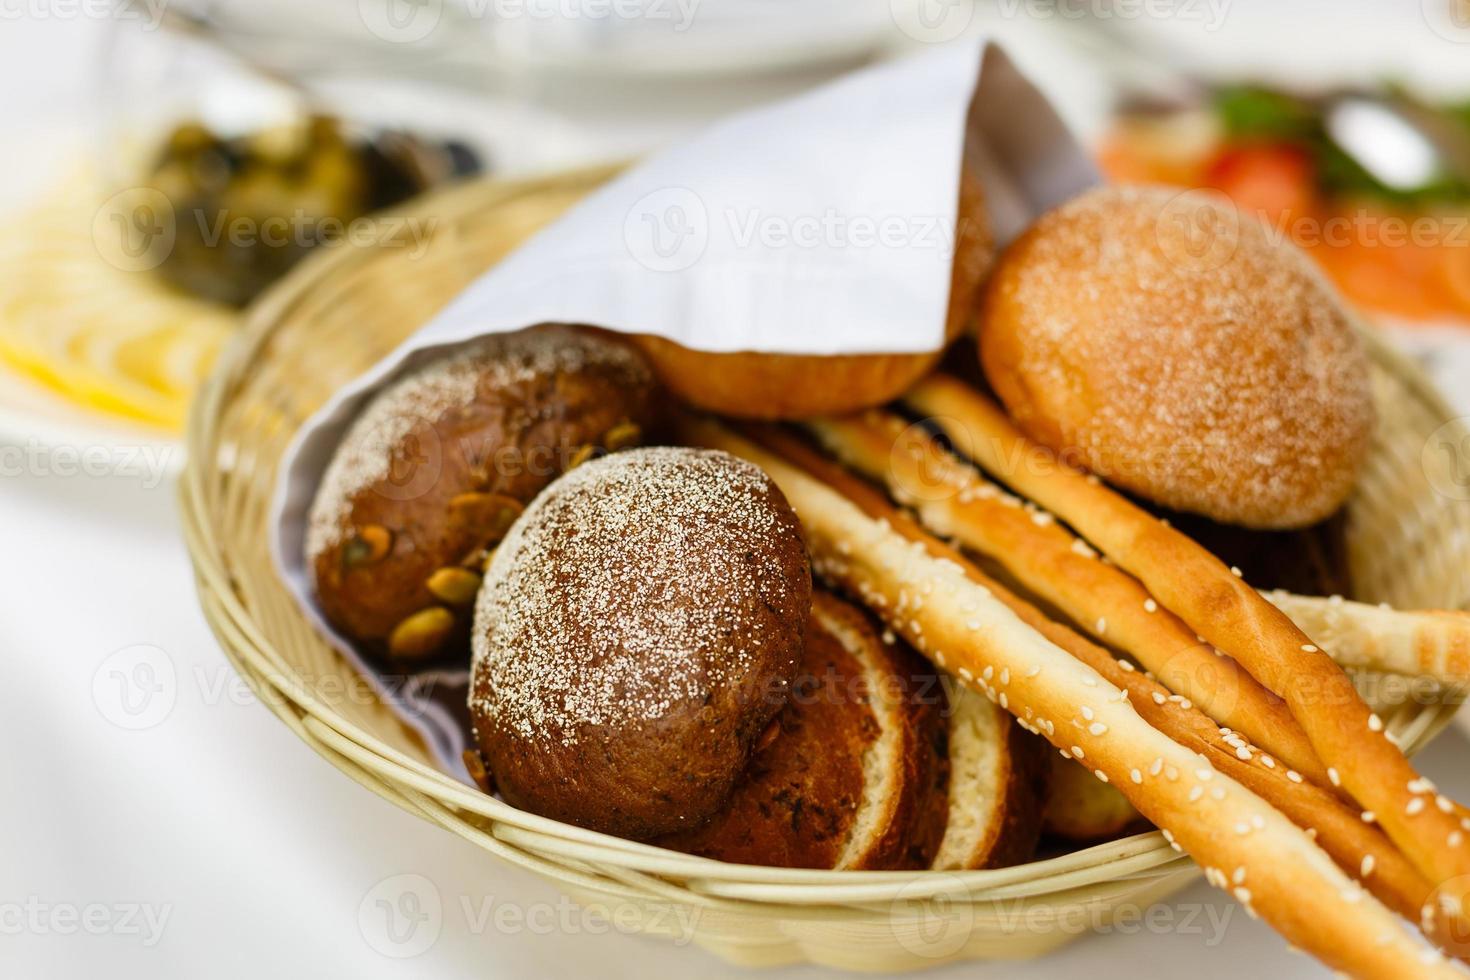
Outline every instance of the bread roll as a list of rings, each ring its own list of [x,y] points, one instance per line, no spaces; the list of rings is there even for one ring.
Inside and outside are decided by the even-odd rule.
[[[991,385],[1025,434],[1118,486],[1166,506],[1253,528],[1293,528],[1323,520],[1341,505],[1355,483],[1374,425],[1367,359],[1334,290],[1296,247],[1272,239],[1265,225],[1206,194],[1157,188],[1107,187],[1091,191],[1045,215],[1004,252],[984,293],[979,333],[981,362]]]
[[[938,364],[944,349],[919,354],[791,355],[749,352],[713,353],[692,350],[660,337],[641,335],[636,338],[665,387],[691,405],[727,416],[757,419],[793,419],[846,411],[890,401]],[[945,331],[945,346],[969,328],[978,291],[994,259],[994,245],[976,159],[968,154],[961,169],[959,204]]]
[[[661,846],[735,863],[829,869],[892,869],[925,867],[933,857],[946,824],[948,775],[945,689],[933,669],[904,644],[884,642],[864,613],[828,593],[816,594],[801,669],[789,703],[779,717],[780,735],[754,753],[748,770],[724,807],[703,826],[655,841]]]
[[[1044,810],[1044,830],[1048,835],[1079,843],[1094,843],[1114,838],[1135,827],[1142,829],[1148,826],[1138,811],[1115,786],[1098,780],[1096,776],[1075,760],[1052,755],[1050,776]]]
[[[636,443],[656,421],[653,377],[638,352],[620,339],[557,325],[513,334],[495,334],[424,365],[379,393],[351,425],[325,471],[311,508],[305,548],[318,602],[328,620],[369,654],[406,663],[450,654],[466,657],[470,612],[486,557],[527,501],[564,470],[590,454]]]
[[[698,825],[724,807],[755,746],[784,705],[801,656],[812,602],[809,566],[799,523],[781,493],[758,468],[725,453],[673,448],[647,448],[618,453],[576,468],[543,491],[517,520],[494,555],[475,608],[470,710],[479,751],[501,795],[516,807],[580,826],[641,841]]]

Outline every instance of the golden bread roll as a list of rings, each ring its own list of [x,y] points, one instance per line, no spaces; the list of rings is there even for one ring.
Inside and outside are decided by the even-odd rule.
[[[710,353],[692,350],[662,337],[641,334],[635,338],[666,388],[685,401],[699,408],[733,417],[770,420],[793,419],[847,411],[890,401],[931,370],[943,355],[943,349],[918,354],[796,355],[749,352]],[[969,155],[961,169],[959,205],[945,333],[945,345],[967,331],[978,294],[994,258],[994,244],[975,161]]]
[[[1146,187],[1106,187],[1093,190],[1043,216],[1002,254],[985,291],[979,325],[980,357],[989,382],[1023,432],[1072,462],[1149,501],[1253,528],[1298,528],[1325,519],[1342,504],[1355,483],[1374,425],[1367,359],[1336,293],[1305,256],[1291,244],[1273,240],[1266,225],[1207,194]]]
[[[1053,754],[1042,828],[1048,835],[1079,843],[1093,843],[1113,838],[1134,827],[1143,828],[1147,825],[1137,810],[1116,787],[1098,780],[1096,776],[1073,759],[1065,759]]]

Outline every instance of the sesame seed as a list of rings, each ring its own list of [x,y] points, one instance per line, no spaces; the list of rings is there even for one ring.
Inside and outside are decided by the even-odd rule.
[[[1249,761],[1252,757],[1249,749],[1243,746],[1236,749],[1236,756],[1243,761]]]
[[[1094,711],[1088,706],[1084,705],[1080,707],[1080,712],[1084,720],[1092,720],[1094,717]]]
[[[1196,785],[1191,788],[1187,798],[1190,803],[1198,801],[1203,795],[1203,787]]]
[[[1161,772],[1163,765],[1162,757],[1157,757],[1151,765],[1149,771],[1150,775],[1157,777]]]
[[[1372,811],[1366,810],[1361,813],[1361,818],[1364,823],[1371,824],[1376,821],[1376,814]]]
[[[1125,672],[1134,672],[1136,669],[1130,661],[1124,660],[1120,660],[1118,663],[1119,668]]]
[[[1220,786],[1214,786],[1210,792],[1210,796],[1215,800],[1220,801],[1224,800],[1227,794],[1225,789]]]
[[[1328,768],[1327,773],[1330,781],[1334,787],[1341,787],[1341,780],[1336,768]]]
[[[1096,736],[1100,736],[1106,733],[1108,729],[1104,723],[1099,722],[1095,722],[1090,725],[1088,730],[1091,735]]]
[[[1372,874],[1375,863],[1375,857],[1370,854],[1363,857],[1360,868],[1360,876],[1365,878]]]
[[[1437,808],[1447,814],[1453,812],[1454,804],[1450,799],[1442,795],[1437,795],[1435,800]]]
[[[1108,775],[1099,769],[1094,771],[1095,776],[1103,783],[1109,783]]]
[[[1448,846],[1453,847],[1458,847],[1464,842],[1464,835],[1461,831],[1458,830],[1451,832],[1447,839]]]
[[[1312,653],[1318,652],[1318,648],[1316,645],[1309,643],[1301,645],[1301,649],[1303,652]]]
[[[1382,720],[1376,713],[1372,713],[1369,717],[1368,726],[1371,732],[1381,732],[1384,728],[1384,724]]]
[[[1231,566],[1230,571],[1232,575],[1238,578],[1244,577],[1240,568],[1236,566]]]
[[[1242,836],[1249,835],[1251,827],[1246,822],[1240,822],[1235,825],[1234,829],[1236,834]]]
[[[1144,601],[1144,608],[1147,612],[1152,613],[1156,612],[1158,608],[1157,602],[1154,599],[1150,598]]]
[[[1106,633],[1107,623],[1105,618],[1100,617],[1096,623],[1095,632],[1100,635]]]
[[[1130,771],[1130,778],[1133,783],[1138,784],[1142,784],[1142,774],[1139,769],[1135,768]]]
[[[1079,746],[1073,745],[1070,750],[1072,755],[1079,760],[1084,757],[1084,750]]]
[[[1407,815],[1413,816],[1418,814],[1424,810],[1425,806],[1423,799],[1420,797],[1414,797],[1406,804],[1406,811]]]
[[[1162,706],[1167,702],[1167,698],[1160,692],[1155,691],[1152,695],[1152,698],[1156,704]]]
[[[1286,774],[1289,780],[1295,783],[1303,783],[1303,777],[1297,772],[1293,770],[1288,770]]]
[[[1261,763],[1269,769],[1274,769],[1276,766],[1275,760],[1271,756],[1263,754],[1260,758]]]

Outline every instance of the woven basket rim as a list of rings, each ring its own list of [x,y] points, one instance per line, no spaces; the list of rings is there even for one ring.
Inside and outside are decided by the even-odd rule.
[[[470,839],[504,859],[563,880],[581,874],[541,856],[548,853],[577,864],[608,863],[644,890],[654,886],[662,874],[686,879],[677,901],[799,906],[859,905],[892,900],[900,883],[906,899],[959,893],[990,898],[1057,890],[1129,878],[1198,875],[1200,870],[1154,830],[1008,868],[969,871],[834,871],[731,864],[604,835],[516,809],[400,752],[322,702],[283,665],[232,585],[228,556],[211,526],[212,476],[218,432],[228,401],[290,311],[323,282],[373,258],[372,244],[349,244],[317,250],[247,311],[245,322],[195,396],[186,433],[187,462],[179,484],[181,519],[204,615],[230,661],[260,699],[322,757],[369,790],[408,811]],[[404,217],[451,210],[461,198],[485,208],[553,187],[601,183],[625,168],[621,161],[514,180],[486,179],[466,182],[430,194],[385,214]],[[1372,359],[1441,418],[1451,420],[1456,414],[1417,366],[1369,327],[1355,323]],[[1416,744],[1422,744],[1448,724],[1458,705],[1423,705],[1414,722]],[[608,881],[583,875],[586,888],[607,890]],[[488,833],[465,818],[465,813],[493,822]],[[927,879],[928,887],[913,888],[916,879]]]

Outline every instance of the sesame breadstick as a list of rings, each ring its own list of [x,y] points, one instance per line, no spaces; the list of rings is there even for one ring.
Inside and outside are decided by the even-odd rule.
[[[1262,594],[1319,644],[1340,666],[1431,679],[1441,686],[1456,689],[1470,688],[1470,612],[1441,610],[1403,611],[1341,599],[1302,596],[1276,589]]]
[[[1205,549],[1091,477],[1058,461],[1049,451],[1027,440],[991,401],[954,378],[935,374],[915,387],[905,400],[935,421],[962,454],[1071,525],[1092,544],[1138,578],[1155,597],[1212,644],[1230,654],[1266,688],[1284,699],[1328,770],[1329,777],[1373,813],[1393,841],[1432,883],[1440,885],[1441,909],[1426,909],[1427,918],[1441,911],[1463,922],[1470,888],[1470,811],[1436,793],[1433,783],[1421,776],[1385,733],[1383,721],[1363,702],[1346,673],[1289,619]]]
[[[910,506],[929,529],[997,560],[1027,588],[1055,606],[1097,639],[1131,654],[1172,691],[1190,700],[1221,724],[1239,732],[1312,781],[1328,786],[1327,772],[1283,701],[1263,688],[1233,660],[1219,656],[1182,621],[1162,606],[1131,575],[1098,559],[1097,553],[1044,512],[1025,505],[943,449],[929,434],[892,413],[875,410],[856,416],[811,421],[806,426],[837,458],[867,476],[879,480],[900,503]]]
[[[1271,923],[1287,940],[1330,966],[1366,980],[1399,980],[1406,977],[1464,977],[1463,973],[1405,931],[1392,912],[1341,871],[1329,855],[1279,811],[1207,761],[1148,724],[1121,689],[1034,629],[953,560],[938,557],[882,520],[874,520],[832,488],[766,450],[709,420],[686,420],[682,433],[688,441],[740,455],[765,468],[802,518],[817,569],[858,595],[917,649],[1044,734],[1053,743],[1120,788],[1143,814],[1203,866],[1211,882],[1231,888],[1236,899]]]
[[[1228,727],[1222,727],[1194,704],[1074,630],[1048,618],[1044,613],[988,576],[956,550],[935,539],[875,489],[801,443],[780,434],[761,429],[753,438],[857,506],[868,518],[886,521],[899,534],[922,545],[931,556],[959,564],[971,581],[986,588],[1031,627],[1127,693],[1129,701],[1149,724],[1209,761],[1212,766],[1249,788],[1306,830],[1349,876],[1358,880],[1391,909],[1416,921],[1433,887],[1382,832],[1327,787],[1311,783]],[[1142,784],[1143,772],[1130,772],[1130,782]],[[1021,725],[1042,734],[1022,718]]]

